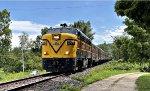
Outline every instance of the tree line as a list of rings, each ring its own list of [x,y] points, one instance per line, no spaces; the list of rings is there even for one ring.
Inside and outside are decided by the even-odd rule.
[[[111,55],[112,55],[113,59],[117,59],[116,60],[122,59],[123,61],[141,63],[150,62],[150,11],[150,2],[148,1],[140,1],[132,0],[128,1],[120,0],[118,2],[117,0],[114,6],[115,11],[118,16],[125,17],[125,20],[122,22],[127,26],[124,30],[124,32],[127,34],[120,36],[115,36],[113,39],[113,43],[111,44],[106,44],[106,43],[99,45],[103,50],[108,50],[112,52],[109,52],[105,51]],[[109,46],[110,45],[112,46]]]
[[[127,36],[125,36],[115,37],[114,42],[114,44],[117,50],[119,50],[115,52],[121,55],[118,55],[118,59],[122,59],[126,61],[130,61],[143,63],[144,62],[148,62],[150,58],[150,11],[150,2],[148,1],[139,1],[133,0],[127,1],[121,0],[116,2],[114,7],[117,15],[120,16],[126,17],[126,18],[123,23],[128,27],[123,30],[129,35]]]

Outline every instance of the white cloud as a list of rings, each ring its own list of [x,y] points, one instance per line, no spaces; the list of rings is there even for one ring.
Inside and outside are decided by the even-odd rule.
[[[14,31],[12,32],[24,32],[29,33],[27,32],[32,33],[40,33],[41,29],[45,27],[48,27],[48,25],[39,24],[29,21],[17,21],[13,20],[11,21],[12,23],[10,25],[10,29]]]
[[[116,31],[110,31],[109,34],[110,35],[114,37],[114,36],[118,36],[123,35],[124,31],[124,29],[127,27],[125,26],[117,26],[114,30]]]
[[[36,36],[39,35],[40,35],[41,29],[45,27],[49,27],[50,26],[36,23],[29,21],[19,21],[14,20],[10,21],[13,23],[10,24],[10,28],[12,31],[12,41],[11,39],[12,43],[12,47],[19,47],[19,39],[18,35],[19,37],[22,33],[23,32],[27,33],[29,35],[29,39],[35,40]]]
[[[17,33],[12,33],[12,40],[11,38],[12,43],[12,47],[18,47],[19,45],[19,37],[17,36],[22,35]]]
[[[12,47],[14,48],[15,47],[19,47],[19,39],[18,35],[19,37],[22,33],[23,32],[27,33],[29,35],[29,39],[35,40],[36,36],[39,35],[40,35],[41,29],[45,27],[50,27],[48,25],[40,24],[29,21],[19,21],[13,20],[11,22],[13,23],[10,24],[10,28],[12,31],[12,41],[11,39],[12,43]],[[67,21],[60,21],[59,24],[54,25],[51,27],[60,27],[60,24],[62,23],[66,23],[69,24],[67,25],[72,24]]]
[[[98,44],[105,42],[104,41],[108,43],[112,43],[113,39],[113,37],[118,36],[120,36],[124,34],[124,28],[125,30],[126,26],[116,26],[116,27],[109,30],[105,30],[105,34],[101,35],[103,34],[95,34],[94,37],[93,43],[97,45]]]
[[[125,16],[119,16],[116,18],[123,21],[128,17]]]
[[[19,47],[19,42],[20,44],[19,40],[20,42],[19,37],[19,36],[23,34],[21,33],[12,33],[12,37],[13,36],[11,40],[12,42],[12,47],[14,48],[15,47]],[[30,39],[35,40],[37,36],[38,35],[29,34],[29,41]]]

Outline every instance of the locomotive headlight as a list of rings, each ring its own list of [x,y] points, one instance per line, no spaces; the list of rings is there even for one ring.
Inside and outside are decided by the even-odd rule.
[[[54,36],[54,39],[59,39],[59,36]]]
[[[48,54],[46,53],[48,52],[43,52],[44,55]]]
[[[58,35],[53,35],[53,39],[55,40],[59,40],[60,38],[60,36]]]
[[[69,53],[69,51],[66,51],[65,54],[68,55]]]

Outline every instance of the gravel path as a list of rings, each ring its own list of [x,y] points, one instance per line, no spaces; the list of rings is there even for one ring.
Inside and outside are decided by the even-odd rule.
[[[110,77],[100,81],[94,83],[89,85],[88,86],[83,88],[81,91],[137,91],[136,88],[135,82],[138,77],[143,75],[144,74],[132,73],[127,73],[125,74],[121,74],[113,76]]]

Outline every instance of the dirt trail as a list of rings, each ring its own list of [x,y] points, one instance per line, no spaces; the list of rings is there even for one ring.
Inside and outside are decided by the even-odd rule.
[[[143,75],[144,74],[132,73],[128,73],[124,74],[121,74],[109,77],[110,78],[105,79],[89,85],[88,86],[83,88],[81,91],[137,91],[136,88],[135,82],[138,77]]]

